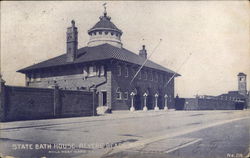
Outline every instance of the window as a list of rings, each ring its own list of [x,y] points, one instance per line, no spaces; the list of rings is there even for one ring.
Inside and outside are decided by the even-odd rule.
[[[87,68],[85,66],[83,69],[83,73],[86,77],[88,73],[87,71]]]
[[[143,79],[147,80],[148,76],[147,71],[144,72],[145,78]]]
[[[155,81],[158,82],[158,75],[159,74],[155,73]]]
[[[39,73],[36,75],[36,81],[41,81],[41,77]]]
[[[141,79],[141,71],[139,71],[138,75],[138,79]]]
[[[153,75],[151,70],[149,73],[149,80],[153,81]]]
[[[100,30],[99,32],[100,36],[102,33]]]
[[[120,76],[121,76],[121,66],[119,65],[117,65],[117,75]]]
[[[128,92],[124,92],[123,95],[124,100],[128,100]]]
[[[104,76],[105,74],[105,70],[103,65],[101,65],[100,70],[100,76]]]
[[[30,82],[30,78],[31,80],[30,75],[26,75],[26,81],[29,82]]]
[[[96,66],[90,66],[89,69],[89,76],[96,76],[97,70],[96,71]]]
[[[35,81],[34,76],[34,74],[31,74],[30,76],[30,80],[31,82]]]
[[[118,87],[116,91],[116,98],[117,100],[121,100],[122,99],[121,95],[121,91],[119,87]]]
[[[129,68],[125,67],[125,77],[128,77],[128,69]]]

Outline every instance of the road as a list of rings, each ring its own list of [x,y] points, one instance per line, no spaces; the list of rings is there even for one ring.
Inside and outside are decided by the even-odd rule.
[[[3,156],[7,155],[13,157],[26,158],[75,157],[73,158],[90,157],[101,157],[146,158],[156,157],[181,158],[205,158],[216,157],[220,158],[233,157],[245,157],[249,152],[250,137],[249,133],[250,125],[250,110],[242,111],[152,111],[144,112],[140,111],[132,113],[127,111],[125,112],[117,112],[103,116],[56,119],[31,121],[22,121],[1,123],[0,138],[0,152]]]

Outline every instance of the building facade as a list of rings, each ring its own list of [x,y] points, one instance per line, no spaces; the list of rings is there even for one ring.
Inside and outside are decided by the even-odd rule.
[[[26,78],[26,86],[43,88],[58,85],[60,89],[69,90],[88,90],[95,87],[97,89],[99,106],[106,106],[110,109],[117,110],[126,110],[130,109],[139,110],[171,108],[174,108],[174,78],[180,75],[171,70],[153,62],[147,59],[147,51],[145,46],[142,47],[138,54],[132,52],[122,47],[121,37],[123,32],[114,25],[111,21],[111,17],[108,16],[106,10],[105,10],[99,21],[88,31],[89,38],[90,38],[87,46],[82,48],[78,48],[78,30],[75,25],[75,21],[72,20],[71,25],[67,30],[66,35],[66,53],[56,57],[17,71],[25,74]]]

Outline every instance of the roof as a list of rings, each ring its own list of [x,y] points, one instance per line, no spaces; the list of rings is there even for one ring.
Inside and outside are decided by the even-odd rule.
[[[241,72],[237,75],[240,76],[245,76],[247,75]]]
[[[245,99],[245,96],[244,96],[238,93],[240,92],[237,91],[229,91],[228,93],[224,94],[222,94],[216,97],[222,97],[220,96],[226,97],[230,97],[234,98]]]
[[[124,48],[120,48],[113,46],[109,44],[103,44],[98,46],[90,47],[85,47],[78,49],[77,56],[77,58],[72,62],[67,62],[66,59],[66,53],[62,55],[53,58],[30,66],[23,69],[17,71],[24,73],[28,71],[44,68],[73,64],[80,63],[95,61],[111,59],[115,59],[139,65],[141,65],[145,62],[145,58],[142,57]],[[163,71],[174,74],[175,72],[156,63],[152,61],[148,60],[145,65],[145,67],[151,68]],[[176,73],[176,76],[180,76],[180,75]]]
[[[110,20],[111,20],[111,18],[105,14],[103,14],[105,15],[100,17],[100,21],[95,24],[88,32],[89,33],[95,30],[111,30],[116,31],[120,33],[122,33],[122,31],[115,26]]]

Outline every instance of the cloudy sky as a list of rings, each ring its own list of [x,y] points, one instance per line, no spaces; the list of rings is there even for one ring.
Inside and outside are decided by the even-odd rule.
[[[237,76],[238,72],[245,72],[248,76],[248,91],[250,88],[250,31],[249,2],[245,1],[168,1],[154,2],[146,1],[142,2],[136,1],[119,2],[107,1],[107,7],[108,15],[112,17],[112,22],[123,31],[122,41],[124,47],[138,54],[142,44],[145,44],[149,55],[161,39],[163,40],[152,56],[152,60],[181,74],[183,76],[176,78],[176,92],[182,97],[191,97],[196,94],[218,95],[226,92],[230,90],[237,90]],[[23,2],[6,2],[1,1],[1,70],[4,78],[9,85],[24,85],[24,75],[16,72],[17,70],[61,54],[65,53],[66,43],[66,28],[70,25],[70,21],[74,19],[79,32],[79,47],[86,46],[89,39],[87,32],[99,19],[103,12],[102,1],[93,2],[67,1],[59,2],[45,1],[31,2],[27,1]],[[188,59],[189,53],[193,54]]]

